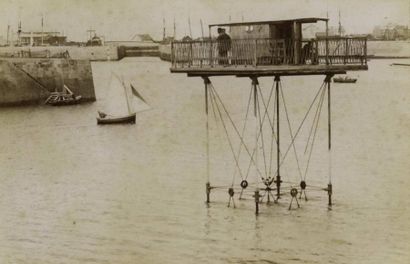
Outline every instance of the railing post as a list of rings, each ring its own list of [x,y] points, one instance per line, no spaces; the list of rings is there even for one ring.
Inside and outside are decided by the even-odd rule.
[[[175,58],[174,51],[175,53],[174,48],[174,42],[171,42],[171,63],[173,68],[175,68]]]
[[[257,39],[255,39],[254,42],[255,46],[254,44],[254,59],[253,66],[256,67],[257,65]]]
[[[200,67],[201,69],[203,65],[203,61],[204,55],[205,53],[203,48],[204,44],[202,41],[203,41],[202,39],[201,42],[198,44],[200,44],[199,55],[198,54],[200,61]]]
[[[365,37],[364,53],[365,61],[365,65],[367,65],[367,37]]]
[[[209,58],[209,63],[212,68],[213,66],[213,53],[212,55],[213,51],[213,44],[212,39],[210,39],[210,43]]]
[[[345,40],[345,54],[344,59],[344,63],[345,65],[347,61],[348,63],[349,50],[349,46],[348,48],[349,42],[348,38],[347,37]]]
[[[193,51],[192,42],[190,42],[189,57],[189,66],[190,68],[193,64]]]
[[[328,20],[326,20],[326,41],[325,39],[326,45],[326,65],[329,65],[329,60],[328,56],[329,52],[328,34]]]

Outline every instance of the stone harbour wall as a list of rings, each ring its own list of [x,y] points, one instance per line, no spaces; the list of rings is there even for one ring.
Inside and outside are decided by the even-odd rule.
[[[21,58],[13,59],[0,59],[0,106],[8,105],[41,104],[47,98],[50,92],[58,91],[62,91],[63,83],[69,87],[76,95],[81,95],[84,101],[95,101],[95,94],[93,81],[91,64],[89,60],[46,59]]]

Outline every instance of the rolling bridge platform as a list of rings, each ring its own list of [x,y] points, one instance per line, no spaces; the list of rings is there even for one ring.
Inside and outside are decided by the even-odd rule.
[[[209,25],[210,36],[199,40],[183,41],[173,41],[171,48],[171,57],[172,65],[170,71],[174,73],[186,73],[190,76],[224,76],[228,75],[241,76],[269,76],[335,74],[344,74],[349,71],[367,70],[367,37],[349,37],[321,35],[316,34],[315,38],[306,38],[302,33],[303,25],[322,21],[326,21],[326,34],[328,30],[328,18],[302,18],[301,19],[221,24]],[[212,36],[212,31],[216,26],[219,30],[228,31],[229,39]]]
[[[228,188],[228,208],[232,203],[235,208],[235,193],[239,192],[239,201],[247,194],[255,201],[256,214],[259,214],[259,205],[266,198],[269,204],[272,198],[276,204],[286,193],[290,194],[289,211],[294,200],[299,208],[303,194],[307,202],[306,191],[326,191],[328,196],[328,205],[331,209],[333,192],[332,177],[332,164],[331,87],[331,79],[336,74],[345,74],[349,71],[367,70],[367,37],[328,36],[328,18],[298,18],[298,19],[269,21],[216,24],[209,26],[209,37],[196,40],[174,41],[171,45],[171,59],[172,65],[170,69],[171,73],[185,73],[190,77],[202,77],[205,88],[206,138],[206,202],[210,203],[211,190]],[[292,128],[285,100],[285,92],[282,88],[281,76],[324,75],[325,77],[297,129]],[[230,186],[219,186],[211,183],[211,162],[210,141],[211,111],[216,123],[222,124],[236,166]],[[242,130],[238,129],[239,123],[235,123],[218,91],[213,85],[210,78],[216,76],[250,77],[251,87]],[[327,109],[327,155],[320,154],[328,158],[327,174],[328,182],[326,187],[307,184],[307,178],[320,118],[323,106]],[[288,153],[293,153],[300,182],[289,181],[289,175],[282,169],[284,161],[289,162]],[[297,148],[295,144],[301,130],[310,131],[304,152]],[[260,88],[258,77],[274,77],[274,82],[270,92]],[[320,21],[325,23],[325,33],[308,34],[310,25]],[[280,119],[287,121],[290,142],[283,142]],[[247,125],[249,109],[253,100],[254,128]],[[254,143],[245,142],[244,134],[254,131]],[[236,136],[239,146],[235,148],[232,139],[232,135]],[[248,164],[247,169],[241,162],[245,154]],[[309,129],[305,122],[308,117],[313,121]],[[251,180],[248,176],[251,166],[254,172]],[[218,37],[212,36],[217,27]],[[276,166],[271,166],[276,158]],[[238,184],[238,175],[242,180]],[[257,159],[258,154],[263,160]],[[285,113],[286,119],[282,118]]]

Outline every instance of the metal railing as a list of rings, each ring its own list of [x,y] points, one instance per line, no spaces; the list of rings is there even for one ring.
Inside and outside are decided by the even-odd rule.
[[[319,64],[326,64],[326,57],[329,65],[338,64],[359,64],[363,65],[367,64],[367,37],[333,37],[331,38],[327,38],[328,44],[328,54],[326,55],[326,38],[320,38],[316,40],[318,48],[318,56]]]
[[[173,68],[201,68],[210,67],[243,66],[249,66],[253,67],[271,65],[330,64],[366,64],[366,38],[328,38],[328,49],[326,49],[326,39],[321,38],[296,42],[291,39],[233,39],[229,41],[207,40],[197,40],[184,42],[180,41],[174,41],[171,45],[171,59]]]

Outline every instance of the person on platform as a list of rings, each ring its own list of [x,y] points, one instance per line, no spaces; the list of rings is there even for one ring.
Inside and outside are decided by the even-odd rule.
[[[218,61],[219,65],[229,65],[228,52],[231,48],[231,39],[229,35],[224,31],[226,30],[222,28],[218,28],[217,30],[218,34],[217,40],[218,48],[218,53],[219,57]]]

